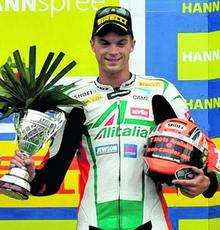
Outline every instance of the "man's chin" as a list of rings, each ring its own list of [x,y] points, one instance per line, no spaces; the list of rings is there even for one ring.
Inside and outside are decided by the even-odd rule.
[[[113,74],[115,74],[121,71],[121,70],[122,69],[117,66],[111,66],[107,68],[106,67],[106,72]]]

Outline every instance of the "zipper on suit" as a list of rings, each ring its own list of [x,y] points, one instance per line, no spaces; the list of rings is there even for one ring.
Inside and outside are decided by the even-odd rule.
[[[119,165],[119,178],[118,176],[119,184],[119,189],[118,204],[118,208],[119,224],[119,229],[121,229],[121,209],[120,198],[120,194],[121,178],[121,136],[120,131],[121,125],[120,118],[119,121],[118,126],[119,130],[118,141],[118,145],[119,153],[118,151]],[[121,104],[121,100],[119,100],[117,101],[118,111],[118,117],[119,119],[121,114],[120,115],[121,109],[120,111]]]

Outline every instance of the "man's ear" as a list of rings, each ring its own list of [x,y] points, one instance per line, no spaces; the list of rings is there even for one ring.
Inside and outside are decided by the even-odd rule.
[[[133,52],[136,42],[135,38],[134,40],[133,38],[131,48],[131,52]]]
[[[94,52],[94,40],[92,38],[90,41],[90,45],[93,52]]]

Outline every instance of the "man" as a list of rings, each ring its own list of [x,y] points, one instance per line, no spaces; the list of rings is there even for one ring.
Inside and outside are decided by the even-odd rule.
[[[187,119],[188,110],[182,97],[172,84],[164,79],[146,76],[138,76],[129,72],[129,57],[135,45],[132,29],[130,12],[121,7],[105,7],[98,10],[95,17],[91,41],[91,47],[96,57],[99,68],[99,75],[96,80],[85,84],[80,84],[79,89],[68,92],[72,97],[85,102],[84,110],[78,109],[66,110],[67,118],[65,126],[56,135],[47,156],[40,169],[35,170],[32,160],[23,160],[19,151],[10,164],[21,166],[25,164],[30,172],[31,193],[38,196],[54,194],[58,191],[74,155],[77,156],[80,172],[80,191],[81,197],[78,218],[78,230],[99,229],[107,230],[112,229],[116,230],[139,229],[146,229],[161,230],[172,229],[161,191],[161,186],[157,184],[148,176],[144,172],[143,154],[146,141],[149,134],[159,121],[175,116]],[[192,180],[178,180],[172,181],[177,185],[181,186],[182,193],[187,196],[194,197],[202,193],[208,197],[213,195],[216,190],[217,180],[215,176],[205,175],[201,169],[193,168],[198,175]],[[158,100],[155,109],[151,103],[155,95],[159,95],[165,100]],[[167,105],[172,108],[169,113]]]

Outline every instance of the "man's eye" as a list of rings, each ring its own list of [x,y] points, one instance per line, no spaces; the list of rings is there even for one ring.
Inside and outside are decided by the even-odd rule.
[[[106,46],[110,44],[109,43],[105,41],[100,41],[100,45],[102,46]]]
[[[126,40],[121,40],[123,41],[119,41],[118,44],[117,42],[118,46],[124,46],[128,43],[127,42]]]

